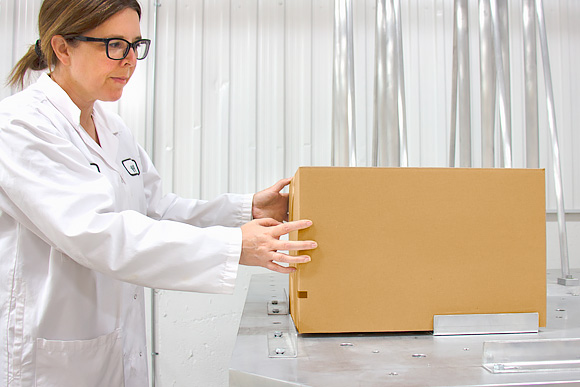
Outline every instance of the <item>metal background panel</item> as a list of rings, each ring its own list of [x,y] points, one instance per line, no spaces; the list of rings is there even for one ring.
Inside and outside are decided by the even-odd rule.
[[[231,14],[231,7],[224,7],[217,2],[203,2],[203,44],[202,59],[203,73],[202,86],[205,99],[202,103],[202,118],[201,155],[203,168],[201,175],[201,197],[211,198],[229,190],[228,183],[230,152],[230,146],[240,146],[236,144],[230,145],[232,140],[230,136],[232,131],[230,118],[231,100],[231,34],[230,30]]]
[[[0,56],[0,67],[2,79],[3,80],[7,77],[10,71],[17,60],[16,58],[22,56],[25,52],[21,52],[14,47],[14,34],[20,30],[16,27],[15,9],[15,1],[0,1],[0,35],[3,39],[0,39],[0,50],[5,54]],[[2,87],[0,90],[0,98],[4,98],[12,94],[13,90],[7,87]],[[28,44],[32,44],[33,39],[29,39]]]
[[[328,70],[333,66],[332,58],[333,48],[333,3],[329,1],[317,1],[312,4],[312,19],[318,21],[312,25],[312,79],[311,90],[312,96],[311,100],[312,106],[312,165],[327,165],[331,155],[331,149],[328,145],[331,138],[331,127],[327,124],[331,122],[332,112],[332,106],[326,102],[332,98],[332,72]],[[365,114],[361,114],[358,118],[363,118]],[[364,146],[363,141],[358,144]],[[364,101],[363,97],[356,100],[360,100]],[[359,132],[356,137],[360,139]]]
[[[257,185],[255,189],[267,187],[285,174],[285,156],[284,152],[285,142],[285,58],[285,2],[260,1],[258,9],[257,52],[257,110],[257,120],[256,179]]]
[[[159,8],[160,15],[164,15],[160,22],[161,33],[156,45],[160,58],[170,54],[174,56],[174,70],[162,67],[155,72],[158,79],[155,95],[157,103],[166,108],[159,113],[168,112],[170,117],[162,114],[156,125],[156,136],[170,136],[173,131],[173,155],[172,190],[178,190],[191,197],[198,197],[202,194],[200,185],[191,183],[192,177],[197,181],[201,181],[203,117],[201,106],[203,88],[202,71],[203,63],[202,59],[203,23],[203,4],[190,5],[184,0],[169,2],[165,0]],[[179,26],[175,29],[176,33],[167,40],[163,40],[171,29],[172,22]],[[171,145],[167,144],[166,148],[156,148],[160,155],[168,154]],[[190,34],[179,33],[180,28],[187,28]],[[165,86],[172,81],[175,85],[174,90]],[[179,101],[189,101],[188,105],[181,107]],[[170,17],[166,13],[171,9],[174,14]],[[164,65],[166,61],[161,60],[159,64]],[[173,121],[173,130],[169,130]],[[165,103],[171,104],[165,107]]]
[[[285,99],[286,103],[285,126],[285,171],[296,170],[300,165],[311,164],[311,147],[312,129],[311,125],[312,107],[312,96],[311,92],[312,72],[312,15],[311,2],[307,0],[294,0],[286,2],[286,17],[285,21],[287,30],[293,33],[286,33],[286,58],[285,62],[286,90]],[[345,101],[337,102],[337,105]]]
[[[231,66],[230,138],[228,176],[228,190],[236,192],[252,192],[256,186],[256,174],[248,171],[256,171],[257,128],[257,45],[258,11],[258,0],[233,0],[231,8],[231,51],[230,56]],[[245,176],[245,179],[239,179],[238,176]]]

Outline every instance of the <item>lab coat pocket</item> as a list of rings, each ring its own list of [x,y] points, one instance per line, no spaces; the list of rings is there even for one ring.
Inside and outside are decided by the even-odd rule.
[[[68,341],[61,341],[37,339],[36,360],[36,387],[92,387],[109,386],[113,387],[124,386],[123,359],[120,331],[117,330],[109,334],[90,340]]]

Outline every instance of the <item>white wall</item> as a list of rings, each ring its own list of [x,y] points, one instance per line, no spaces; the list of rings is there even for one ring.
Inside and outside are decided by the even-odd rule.
[[[165,180],[165,189],[186,196],[210,198],[222,192],[252,192],[267,187],[280,178],[293,175],[299,165],[330,165],[333,0],[158,0],[156,49],[139,67],[121,102],[111,104],[133,129],[138,140],[148,149]],[[403,37],[406,83],[409,160],[410,166],[447,166],[450,112],[453,2],[449,0],[402,0]],[[157,386],[227,386],[227,370],[249,277],[256,269],[242,268],[235,295],[231,297],[159,291],[156,296]],[[580,63],[580,3],[576,0],[545,1],[560,141],[568,225],[570,257],[573,267],[580,267],[580,164],[580,135],[574,124],[580,121],[579,100],[575,93],[580,87],[580,75],[575,64]],[[369,165],[373,110],[374,44],[374,0],[355,0],[354,7],[358,165]],[[35,22],[41,0],[0,0],[0,77],[5,77],[15,62],[37,38]],[[510,1],[514,167],[525,167],[521,18],[521,1]],[[472,90],[473,166],[481,166],[477,1],[469,0]],[[555,209],[545,103],[540,102],[541,166],[547,169],[547,208]],[[559,268],[558,230],[554,215],[547,216],[548,267]],[[144,11],[142,22],[143,36],[152,37],[155,17],[154,0],[141,0]],[[15,92],[5,87],[0,90],[0,98]],[[540,61],[540,95],[544,95]]]

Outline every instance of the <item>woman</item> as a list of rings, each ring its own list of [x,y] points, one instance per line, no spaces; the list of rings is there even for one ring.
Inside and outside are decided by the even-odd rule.
[[[39,14],[39,39],[13,70],[11,84],[22,84],[29,70],[49,69],[34,85],[0,103],[0,267],[2,273],[0,284],[1,386],[148,386],[144,316],[143,287],[229,294],[233,290],[238,264],[263,266],[283,273],[293,271],[274,262],[301,263],[309,261],[309,256],[290,257],[276,250],[307,250],[317,247],[314,241],[286,242],[278,240],[281,235],[311,226],[309,221],[282,223],[287,213],[288,196],[279,192],[290,182],[286,179],[255,195],[224,195],[209,202],[182,199],[172,194],[163,196],[159,177],[151,162],[119,117],[105,110],[98,101],[114,101],[119,99],[139,60],[147,56],[149,41],[141,38],[139,23],[141,11],[136,0],[45,0]]]

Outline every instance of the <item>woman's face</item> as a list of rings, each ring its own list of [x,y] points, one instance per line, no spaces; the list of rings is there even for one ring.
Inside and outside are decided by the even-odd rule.
[[[122,91],[134,72],[137,60],[134,50],[130,50],[126,58],[122,60],[112,60],[107,57],[105,43],[99,42],[92,42],[76,41],[74,46],[69,45],[70,53],[70,64],[65,70],[65,85],[61,85],[78,105],[91,104],[96,100],[109,101],[117,101],[122,95]],[[98,38],[122,38],[132,43],[141,38],[139,19],[137,12],[131,8],[119,12],[97,27],[84,33],[83,36]]]

